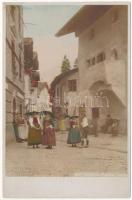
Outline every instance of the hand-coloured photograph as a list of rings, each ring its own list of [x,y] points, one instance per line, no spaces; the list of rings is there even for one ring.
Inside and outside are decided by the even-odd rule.
[[[5,50],[4,48],[5,70],[5,176],[10,177],[100,177],[113,176],[124,177],[128,175],[128,114],[127,110],[128,106],[128,57],[128,5],[122,4],[115,5],[91,4],[54,4],[42,5],[29,3],[9,4],[4,3],[4,26]]]

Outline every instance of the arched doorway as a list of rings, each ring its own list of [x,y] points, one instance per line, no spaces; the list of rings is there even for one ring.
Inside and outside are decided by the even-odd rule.
[[[120,122],[120,128],[124,133],[126,130],[127,119],[126,108],[124,104],[123,104],[121,100],[118,96],[118,94],[116,94],[112,88],[112,86],[108,84],[107,83],[102,81],[97,81],[99,82],[95,82],[90,88],[91,95],[94,97],[95,95],[99,96],[102,102],[102,106],[101,106],[97,108],[91,108],[92,118],[94,118],[94,116],[98,116],[99,126],[103,125],[105,119],[107,114],[110,114],[113,119],[118,119]]]
[[[16,116],[16,100],[17,99],[13,98],[13,122]]]

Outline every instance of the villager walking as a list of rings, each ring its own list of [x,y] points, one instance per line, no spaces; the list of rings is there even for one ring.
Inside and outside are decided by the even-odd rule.
[[[42,137],[41,136],[41,129],[39,117],[37,114],[37,112],[33,112],[33,116],[29,117],[29,124],[28,139],[28,144],[29,146],[33,146],[33,148],[39,148],[39,144],[41,144]]]

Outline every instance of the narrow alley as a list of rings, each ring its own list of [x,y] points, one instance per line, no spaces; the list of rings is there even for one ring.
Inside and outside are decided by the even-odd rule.
[[[46,149],[42,146],[38,149],[32,149],[32,147],[28,147],[26,143],[12,143],[6,147],[6,168],[7,176],[103,176],[122,176],[126,175],[127,171],[127,137],[125,136],[112,137],[108,134],[100,134],[99,137],[89,136],[90,143],[89,148],[84,148],[76,147],[72,147],[66,143],[67,139],[67,134],[61,134],[59,131],[56,135],[57,145],[52,150]]]

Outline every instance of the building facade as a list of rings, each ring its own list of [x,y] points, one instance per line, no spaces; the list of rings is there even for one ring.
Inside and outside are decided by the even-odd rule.
[[[24,66],[25,74],[24,72],[25,88],[25,112],[27,113],[33,110],[34,109],[36,109],[35,106],[37,102],[38,94],[38,81],[40,81],[40,77],[38,69],[39,69],[39,64],[37,52],[34,52],[33,49],[33,39],[31,38],[24,38]]]
[[[53,110],[56,116],[58,117],[67,115],[71,116],[76,114],[75,107],[75,103],[78,96],[78,86],[79,88],[78,78],[79,74],[78,73],[78,68],[75,68],[66,72],[62,73],[55,78],[51,84],[51,89],[53,96]]]
[[[127,25],[128,17],[128,5],[109,5],[105,6],[101,5],[91,5],[89,6],[84,6],[56,35],[59,36],[74,32],[79,39],[78,63],[79,71],[79,92],[80,98],[84,100],[83,104],[85,105],[88,118],[93,119],[94,117],[98,118],[100,126],[104,123],[104,119],[107,114],[111,114],[112,118],[119,119],[120,121],[120,129],[122,133],[126,133],[127,129],[127,61],[128,57],[127,50],[127,35],[128,23]]]
[[[12,5],[7,5],[5,6],[6,14],[6,141],[9,142],[14,136],[14,132],[12,124],[13,120],[15,117],[16,113],[18,113],[22,116],[24,112],[24,57],[23,36],[23,11],[22,6],[15,5],[11,6]]]
[[[38,85],[38,96],[37,103],[38,111],[42,112],[43,111],[47,111],[52,112],[52,105],[50,97],[50,90],[47,82],[39,82]]]
[[[30,101],[31,95],[31,73],[33,65],[33,39],[31,38],[24,38],[23,43],[24,41],[24,73],[25,89],[25,111],[29,110],[28,109],[28,106]]]

